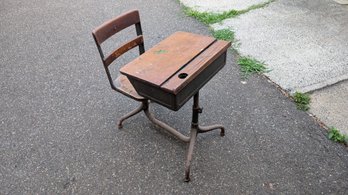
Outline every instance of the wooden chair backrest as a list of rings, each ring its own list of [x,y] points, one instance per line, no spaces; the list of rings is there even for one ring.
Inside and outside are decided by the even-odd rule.
[[[139,56],[145,52],[141,25],[140,18],[138,10],[132,10],[127,12],[104,23],[100,26],[96,28],[92,31],[92,34],[96,44],[105,69],[112,88],[116,89],[113,83],[108,66],[115,60],[123,54],[137,46],[139,47]],[[105,57],[101,47],[102,43],[117,33],[126,28],[133,25],[135,25],[137,37],[128,42],[125,43],[111,52],[111,54]]]

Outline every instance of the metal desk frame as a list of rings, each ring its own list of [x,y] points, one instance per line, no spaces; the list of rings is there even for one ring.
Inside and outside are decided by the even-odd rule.
[[[150,104],[148,99],[143,100],[141,106],[136,109],[120,119],[118,123],[118,127],[122,129],[122,122],[127,119],[144,110],[146,116],[150,121],[164,129],[176,137],[180,140],[184,142],[189,143],[189,146],[187,150],[187,155],[185,165],[185,182],[190,182],[190,168],[194,147],[198,133],[203,133],[211,131],[220,129],[220,136],[225,136],[225,130],[222,125],[200,126],[199,123],[199,114],[202,113],[202,108],[199,107],[199,92],[197,92],[193,98],[192,117],[190,135],[189,137],[184,135],[175,129],[163,122],[155,118],[153,114],[150,112],[149,107]]]

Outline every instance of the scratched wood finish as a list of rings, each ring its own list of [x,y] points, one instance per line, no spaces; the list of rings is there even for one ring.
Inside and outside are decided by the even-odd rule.
[[[205,68],[194,78],[175,94],[171,91],[169,92],[158,86],[155,86],[145,82],[129,77],[131,83],[139,94],[144,97],[154,101],[172,110],[177,111],[196,93],[225,65],[226,59],[226,51],[214,60]]]
[[[105,60],[105,65],[107,66],[111,64],[112,62],[123,54],[131,49],[132,49],[137,46],[138,46],[143,43],[143,36],[141,35],[136,38],[124,44],[120,47],[113,51]]]
[[[120,69],[120,72],[130,77],[133,77],[156,86],[160,86],[169,79],[180,69],[201,52],[211,45],[216,39],[210,37],[184,32],[176,32],[134,60],[125,66]]]
[[[115,84],[116,90],[121,93],[127,96],[135,99],[139,101],[142,100],[144,100],[144,97],[140,96],[134,88],[126,76],[122,75],[121,75],[117,77],[114,82]]]
[[[140,23],[140,19],[138,10],[132,10],[128,12],[123,14],[116,18],[110,20],[104,23],[95,29],[92,32],[95,37],[97,44],[101,44],[107,39],[118,32],[132,25]]]
[[[186,66],[178,72],[170,79],[161,86],[161,88],[165,90],[174,94],[178,94],[180,91],[182,89],[189,83],[198,75],[209,65],[215,60],[230,47],[231,43],[230,42],[222,41],[217,41],[208,48],[198,56],[194,59]],[[181,73],[182,74],[188,75],[184,78],[180,78]]]

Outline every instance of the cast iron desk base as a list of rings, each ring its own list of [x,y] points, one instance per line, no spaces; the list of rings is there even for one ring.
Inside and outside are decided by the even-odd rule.
[[[220,129],[220,137],[225,135],[224,127],[221,125],[199,126],[199,114],[202,113],[202,108],[199,107],[199,91],[193,96],[192,119],[191,126],[190,137],[184,135],[175,129],[171,127],[163,122],[155,118],[151,112],[150,114],[149,107],[149,100],[143,100],[141,106],[136,109],[120,119],[118,123],[118,127],[122,129],[122,122],[128,118],[142,111],[144,111],[146,115],[150,121],[166,130],[175,136],[179,139],[190,144],[187,150],[187,154],[185,166],[185,182],[190,182],[190,166],[194,147],[196,139],[198,133],[203,133],[211,131]]]

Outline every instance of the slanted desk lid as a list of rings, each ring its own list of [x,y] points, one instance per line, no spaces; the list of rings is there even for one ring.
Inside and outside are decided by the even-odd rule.
[[[147,51],[142,55],[120,69],[121,73],[126,75],[152,84],[156,86],[161,86],[165,82],[184,66],[191,60],[212,44],[215,40],[214,38],[185,32],[176,32]]]
[[[174,94],[178,94],[184,87],[194,79],[205,69],[213,62],[218,58],[224,53],[225,53],[230,46],[231,46],[231,42],[229,42],[220,40],[215,42],[201,53],[200,55],[195,58],[183,68],[179,71],[172,77],[164,83],[161,86],[162,89],[169,92]]]

